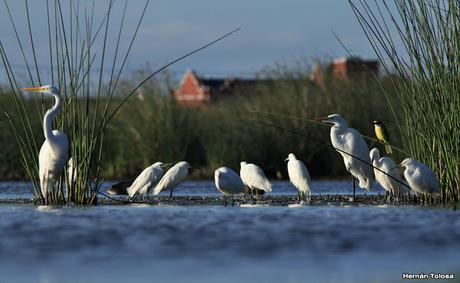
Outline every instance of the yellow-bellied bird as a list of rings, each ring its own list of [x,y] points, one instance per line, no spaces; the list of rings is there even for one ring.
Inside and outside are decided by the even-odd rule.
[[[390,144],[390,141],[387,129],[386,128],[382,122],[378,120],[373,121],[375,134],[378,140],[385,145],[385,150],[387,154],[392,154],[392,148]]]

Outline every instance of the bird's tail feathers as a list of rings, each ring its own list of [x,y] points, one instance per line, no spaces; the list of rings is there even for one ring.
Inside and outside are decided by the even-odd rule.
[[[131,186],[127,188],[127,192],[130,198],[134,196],[135,193],[134,188],[135,187]]]

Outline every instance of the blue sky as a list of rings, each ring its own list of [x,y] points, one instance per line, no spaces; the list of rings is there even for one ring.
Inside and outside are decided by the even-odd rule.
[[[158,66],[195,48],[237,27],[243,28],[237,34],[169,68],[174,72],[181,73],[190,68],[204,75],[213,76],[238,75],[250,75],[276,62],[291,62],[304,59],[311,60],[319,58],[344,56],[346,52],[332,33],[336,33],[353,54],[368,58],[375,57],[346,0],[266,0],[262,1],[232,0],[203,0],[189,1],[170,0],[166,1],[151,1],[144,21],[127,67],[131,70],[143,68],[147,65]],[[47,56],[47,33],[44,1],[33,0],[29,3],[32,14],[33,27],[39,58]],[[0,37],[5,44],[9,55],[20,69],[22,62],[4,4],[0,2]],[[26,33],[24,1],[8,1],[20,33]],[[126,31],[133,31],[135,23],[144,4],[144,0],[129,0]],[[95,13],[100,18],[106,9],[107,1],[97,0]],[[119,18],[124,1],[117,0],[113,19]],[[80,0],[81,5],[87,5],[92,1]],[[41,65],[46,66],[48,61],[39,59]]]

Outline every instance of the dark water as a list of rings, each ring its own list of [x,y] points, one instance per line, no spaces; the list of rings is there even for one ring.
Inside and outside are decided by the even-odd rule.
[[[181,184],[174,190],[174,194],[178,196],[195,196],[199,195],[206,196],[219,196],[221,195],[216,189],[213,181],[189,181]],[[312,181],[312,195],[343,194],[352,194],[352,185],[351,180],[349,181],[337,180],[339,181]],[[8,199],[31,198],[33,197],[28,186],[31,186],[27,183],[13,182],[0,182],[0,199]],[[288,182],[284,181],[272,181],[273,189],[272,195],[292,195],[297,194],[297,190]],[[371,191],[364,190],[357,187],[356,194],[361,195],[366,194],[371,195],[380,194],[384,194],[384,190],[379,185],[375,183]],[[102,192],[104,192],[116,181],[108,181],[103,184],[102,188]],[[161,194],[167,195],[170,192],[162,192]]]
[[[49,208],[30,205],[0,205],[0,282],[245,282],[400,282],[402,272],[418,273],[447,272],[460,277],[460,211],[403,206],[305,206],[293,208],[287,207],[157,206],[135,205],[82,208]],[[198,184],[185,184],[184,190],[189,186],[198,191]],[[456,280],[436,282],[460,282]],[[328,190],[326,184],[322,190]]]

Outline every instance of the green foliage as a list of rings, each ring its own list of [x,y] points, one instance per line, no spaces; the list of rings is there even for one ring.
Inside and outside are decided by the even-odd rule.
[[[393,2],[377,1],[373,6],[364,1],[350,1],[357,17],[370,42],[386,69],[395,71],[400,77],[394,82],[404,113],[405,126],[400,122],[404,148],[411,156],[427,164],[435,170],[441,182],[443,199],[447,202],[454,203],[460,199],[459,181],[460,177],[460,82],[459,78],[460,68],[460,2],[453,0],[442,1],[434,0],[423,1],[407,0],[398,0]]]
[[[21,164],[27,176],[33,183],[33,191],[37,202],[42,202],[44,197],[39,189],[38,162],[38,150],[43,140],[41,125],[36,122],[42,120],[45,110],[50,107],[51,101],[37,94],[34,98],[26,98],[17,90],[22,87],[41,85],[50,83],[60,89],[63,100],[63,105],[59,115],[54,122],[54,128],[61,130],[67,134],[71,146],[69,153],[73,160],[73,168],[74,181],[67,178],[59,181],[58,187],[48,197],[50,203],[59,203],[94,204],[97,200],[97,194],[102,180],[100,174],[105,130],[108,123],[124,101],[114,104],[112,100],[147,6],[147,1],[138,20],[137,28],[131,37],[123,36],[125,44],[127,39],[128,46],[123,51],[121,46],[127,1],[121,6],[122,18],[114,21],[111,17],[114,7],[114,0],[108,1],[107,9],[100,20],[90,11],[95,7],[81,5],[77,2],[70,1],[62,6],[60,0],[55,0],[51,4],[46,0],[46,18],[43,14],[40,19],[47,19],[48,31],[34,31],[27,0],[24,6],[28,29],[25,33],[17,30],[15,20],[12,16],[6,1],[4,3],[19,46],[21,50],[29,77],[25,82],[18,81],[17,75],[2,41],[0,41],[0,53],[6,75],[9,81],[11,90],[6,97],[1,100],[3,118],[14,138],[18,147]],[[48,38],[48,57],[51,75],[50,81],[43,82],[45,75],[38,65],[34,38]],[[110,58],[107,44],[110,35],[114,35],[115,46],[110,47]],[[108,77],[104,76],[104,68],[110,69]],[[27,41],[20,34],[26,34]],[[109,27],[114,27],[114,33]],[[31,58],[25,54],[32,54]],[[124,98],[131,96],[132,92]]]
[[[341,158],[330,146],[329,134],[330,126],[314,124],[307,120],[333,113],[341,113],[349,122],[350,126],[358,129],[367,136],[373,136],[373,120],[378,119],[388,121],[393,119],[386,100],[381,93],[381,84],[387,84],[387,80],[377,80],[369,77],[347,81],[330,82],[326,88],[320,88],[308,79],[308,68],[301,70],[288,65],[278,65],[263,72],[258,83],[211,104],[195,108],[189,108],[177,105],[168,92],[171,87],[160,87],[164,81],[154,81],[142,90],[142,99],[134,99],[128,102],[124,109],[116,117],[108,133],[109,138],[105,148],[110,151],[105,156],[106,177],[134,176],[147,165],[159,160],[169,162],[187,160],[193,164],[194,168],[202,167],[197,177],[211,177],[215,169],[223,165],[238,169],[240,161],[245,160],[260,164],[270,176],[286,176],[284,160],[291,151],[305,161],[314,176],[335,177],[346,173]],[[400,143],[394,123],[387,122],[394,144]],[[272,126],[270,124],[288,129],[301,135],[296,135]],[[378,144],[370,138],[369,143],[374,146]]]

